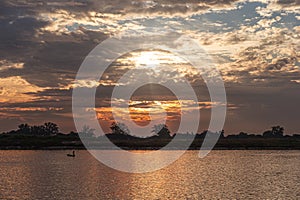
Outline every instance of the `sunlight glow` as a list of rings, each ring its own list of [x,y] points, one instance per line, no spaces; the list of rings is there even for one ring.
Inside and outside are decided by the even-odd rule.
[[[154,68],[161,64],[161,57],[157,51],[142,51],[144,52],[140,52],[139,55],[138,55],[134,57],[134,61],[137,67],[149,67]]]
[[[132,52],[130,56],[123,60],[129,60],[129,63],[133,63],[137,68],[154,68],[158,69],[163,67],[164,66],[172,66],[179,65],[181,66],[187,64],[186,61],[179,57],[169,52],[161,50],[142,50],[144,51],[140,51]]]

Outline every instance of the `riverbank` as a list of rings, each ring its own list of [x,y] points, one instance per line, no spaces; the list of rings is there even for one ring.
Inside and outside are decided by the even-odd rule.
[[[84,147],[74,147],[66,146],[46,147],[25,147],[13,146],[9,146],[7,147],[2,147],[1,146],[0,151],[13,150],[39,150],[43,151],[60,150],[88,150]],[[214,147],[213,150],[300,150],[300,148],[294,148],[276,147],[267,147],[269,148],[263,147],[244,147],[228,148]],[[145,147],[139,148],[121,147],[121,149],[129,151],[141,150],[150,151],[156,150],[160,150],[162,148]],[[115,149],[101,148],[94,148],[89,150],[121,150],[119,149],[113,148]],[[176,148],[170,149],[167,148],[163,150],[173,150],[177,151],[184,150],[186,149],[174,149]],[[191,151],[196,150],[200,150],[200,148],[191,148],[191,147],[186,150]]]
[[[234,139],[229,139],[223,138],[219,139],[213,149],[216,150],[300,150],[300,138],[256,138]],[[19,138],[14,137],[14,140],[5,140],[0,138],[0,150],[74,150],[82,150],[86,149],[85,147],[79,139],[73,140],[58,139],[51,137],[39,137],[34,139],[30,138],[23,137]],[[158,150],[164,147],[165,150],[185,150],[185,148],[181,145],[184,140],[180,141],[176,141],[176,144],[172,146],[172,148],[165,147],[170,141],[170,139],[144,140],[143,139],[131,141],[129,140],[115,140],[111,141],[118,147],[112,148],[108,143],[102,142],[96,139],[90,139],[89,145],[89,149],[110,150],[117,150],[120,148],[126,150]],[[199,150],[203,142],[203,139],[195,139],[191,145],[190,144],[189,150]]]

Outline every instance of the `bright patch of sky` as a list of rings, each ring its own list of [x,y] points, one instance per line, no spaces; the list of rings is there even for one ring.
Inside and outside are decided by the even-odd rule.
[[[107,19],[107,23],[103,23],[96,25],[75,22],[66,28],[70,31],[76,31],[80,27],[90,30],[96,30],[108,32],[112,32],[113,29],[130,30],[133,24],[139,26],[139,31],[146,32],[158,31],[163,32],[187,30],[195,32],[200,32],[223,33],[239,30],[241,26],[246,26],[251,27],[257,25],[261,19],[266,19],[271,20],[276,18],[276,23],[273,22],[272,27],[281,28],[287,28],[291,30],[296,26],[300,25],[298,13],[294,12],[289,12],[282,10],[276,10],[263,16],[260,11],[266,9],[267,9],[268,4],[260,2],[240,2],[234,7],[228,10],[209,10],[204,13],[193,13],[189,16],[172,16],[168,15],[164,16],[153,16],[144,18],[138,17],[120,18],[113,22]],[[256,27],[256,31],[263,29],[267,27]]]

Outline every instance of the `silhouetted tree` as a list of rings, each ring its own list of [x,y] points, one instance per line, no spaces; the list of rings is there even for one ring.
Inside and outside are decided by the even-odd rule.
[[[44,131],[45,133],[43,134],[47,135],[50,135],[57,134],[59,131],[58,125],[54,123],[50,122],[46,122],[48,123],[44,123]]]
[[[283,137],[284,132],[284,128],[280,126],[275,126],[273,127],[272,128],[272,132],[275,136],[282,137]]]
[[[45,127],[43,125],[39,126],[33,125],[35,126],[31,126],[30,129],[30,134],[37,135],[45,135]]]
[[[80,137],[88,137],[86,138],[90,137],[94,137],[94,133],[95,129],[93,129],[86,125],[84,125],[82,129],[79,133]]]
[[[25,124],[21,124],[17,127],[20,128],[16,131],[19,133],[24,134],[30,134],[30,127],[26,122]]]
[[[113,122],[110,128],[111,129],[113,134],[129,135],[130,133],[129,128],[123,123],[119,123]]]
[[[163,124],[157,124],[159,125],[154,125],[152,132],[156,134],[160,137],[165,138],[169,138],[171,137],[170,132],[170,130],[169,130],[167,125]]]
[[[196,138],[204,138],[206,135],[208,131],[209,130],[204,130],[203,132],[199,133],[196,134]]]
[[[284,132],[284,128],[280,126],[273,126],[271,130],[265,131],[263,134],[264,137],[283,137]]]
[[[240,132],[238,136],[240,138],[244,138],[248,137],[248,134],[244,132]]]

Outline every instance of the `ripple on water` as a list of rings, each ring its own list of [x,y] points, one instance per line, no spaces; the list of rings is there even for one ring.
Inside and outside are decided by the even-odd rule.
[[[109,168],[98,162],[86,151],[78,151],[76,158],[66,158],[67,151],[0,151],[0,199],[100,199],[249,199],[253,198],[264,199],[300,199],[300,193],[300,164],[300,151],[213,151],[205,158],[199,160],[197,151],[188,151],[177,161],[168,167],[155,172],[143,174],[132,174],[119,172]]]

